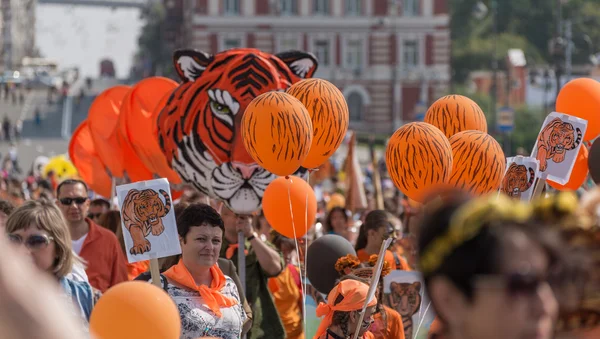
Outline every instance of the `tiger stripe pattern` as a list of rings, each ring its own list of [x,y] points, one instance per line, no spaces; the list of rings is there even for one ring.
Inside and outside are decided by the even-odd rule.
[[[446,183],[450,176],[453,167],[444,164],[452,164],[452,154],[448,140],[438,128],[426,123],[410,123],[397,130],[390,139],[386,151],[386,163],[389,174],[396,186],[403,192],[420,189],[433,185]]]
[[[453,154],[453,170],[450,179],[450,183],[460,189],[476,194],[484,194],[493,191],[498,191],[506,169],[506,161],[502,148],[494,138],[486,133],[471,130],[458,133],[450,138],[450,142]]]
[[[243,124],[250,127],[249,136],[244,136],[248,131],[244,128],[241,133],[246,149],[259,165],[264,166],[264,161],[260,157],[259,148],[264,149],[267,145],[277,161],[285,163],[295,160],[300,161],[305,158],[309,151],[312,138],[312,123],[304,105],[294,97],[283,92],[269,92],[256,97],[247,108],[247,111],[243,118]],[[266,118],[270,123],[268,124],[261,123]],[[270,130],[265,130],[266,125],[270,126]],[[263,138],[266,133],[271,138]]]
[[[487,123],[484,112],[472,99],[459,95],[448,95],[439,99],[431,105],[426,114],[424,121],[433,125],[441,129],[448,138],[459,132],[467,130],[478,130],[487,133]]]
[[[242,117],[248,104],[258,95],[272,91],[283,91],[304,77],[310,77],[316,70],[317,62],[312,54],[296,51],[285,52],[274,55],[254,49],[230,49],[213,55],[193,50],[177,50],[173,57],[176,69],[183,82],[175,91],[158,117],[158,134],[159,144],[169,163],[185,183],[192,185],[201,192],[221,200],[236,213],[246,213],[254,211],[260,207],[263,193],[268,185],[276,176],[257,165],[247,152],[242,141],[240,127]],[[300,168],[297,174],[303,175],[307,170]]]
[[[330,83],[322,80],[313,78],[300,81],[292,86],[287,92],[302,102],[307,109],[311,117],[313,124],[313,146],[318,145],[326,151],[319,155],[325,157],[329,157],[333,150],[337,149],[341,144],[344,139],[349,124],[348,107],[347,103],[343,95],[336,86]],[[326,97],[329,100],[318,100],[322,97]],[[319,126],[327,126],[331,128],[323,128],[319,129]]]

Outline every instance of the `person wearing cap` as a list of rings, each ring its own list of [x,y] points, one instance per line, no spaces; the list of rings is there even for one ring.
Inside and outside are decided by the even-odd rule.
[[[316,313],[318,317],[323,317],[321,322],[313,339],[343,339],[353,337],[358,325],[363,306],[368,296],[369,286],[357,277],[352,278],[347,276],[334,287],[330,292],[327,299],[327,303],[321,302],[317,308]],[[366,309],[359,330],[358,339],[374,339],[373,333],[368,332],[369,328],[374,321],[373,317],[377,304],[377,299],[373,297],[368,304]]]

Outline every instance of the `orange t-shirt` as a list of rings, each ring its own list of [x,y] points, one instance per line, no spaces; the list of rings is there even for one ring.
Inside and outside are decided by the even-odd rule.
[[[435,317],[429,329],[427,338],[434,339],[440,339],[444,338],[444,326],[442,322],[440,321],[438,317]]]
[[[384,260],[389,263],[392,270],[403,270],[410,271],[408,264],[404,258],[400,256],[397,256],[399,261],[400,265],[396,265],[396,261],[393,254],[390,250],[386,250]],[[357,255],[358,259],[362,262],[368,262],[371,255],[369,255],[364,249],[360,249],[362,250],[357,251]]]
[[[386,322],[384,325],[384,320],[381,314],[379,313],[374,316],[374,322],[368,330],[373,333],[375,339],[386,339],[390,338],[399,339],[405,339],[404,328],[402,319],[399,313],[388,307],[383,304],[384,311],[386,315]]]
[[[375,339],[375,336],[370,332],[368,331],[363,334],[363,336],[359,339]],[[333,337],[329,336],[328,335],[326,331],[325,333],[318,337],[319,338],[315,337],[312,339],[330,339]]]
[[[269,289],[271,292],[277,309],[285,329],[288,339],[304,339],[302,313],[300,306],[302,302],[301,292],[294,278],[292,270],[296,270],[296,275],[300,274],[294,265],[289,265],[276,277],[270,278],[268,282]]]

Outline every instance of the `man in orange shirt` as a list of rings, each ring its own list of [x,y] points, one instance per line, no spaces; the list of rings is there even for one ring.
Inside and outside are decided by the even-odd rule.
[[[87,217],[90,205],[87,186],[82,180],[65,180],[57,186],[57,203],[69,225],[72,241],[72,250],[86,261],[86,271],[91,285],[102,292],[117,284],[128,280],[126,261],[115,235],[110,231],[99,226]]]

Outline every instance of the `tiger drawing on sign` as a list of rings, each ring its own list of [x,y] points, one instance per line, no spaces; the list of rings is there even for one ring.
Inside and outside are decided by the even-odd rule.
[[[298,51],[283,52],[275,55],[252,49],[236,48],[212,55],[194,50],[179,50],[174,53],[174,65],[183,82],[172,94],[158,118],[158,136],[159,144],[170,165],[180,176],[183,181],[190,184],[203,193],[221,200],[236,213],[253,212],[260,207],[264,190],[276,176],[257,165],[245,149],[240,130],[242,117],[248,104],[258,95],[271,91],[284,91],[300,79],[312,77],[317,67],[317,60],[312,54]],[[295,175],[302,175],[308,172],[302,166]]]
[[[160,194],[164,197],[165,202],[162,201],[157,192],[152,189],[141,190],[133,189],[127,192],[121,211],[124,224],[131,236],[133,244],[129,251],[132,255],[141,254],[151,251],[151,246],[150,241],[146,238],[150,233],[155,236],[161,235],[165,228],[162,220],[169,212],[171,208],[171,200],[169,194],[163,190],[159,190]]]
[[[556,163],[560,163],[564,161],[567,151],[576,149],[582,141],[582,133],[581,129],[572,127],[574,126],[570,123],[564,122],[559,118],[555,118],[540,132],[537,143],[537,158],[540,163],[540,171],[544,173],[547,169],[548,163],[550,159]]]
[[[390,285],[391,292],[389,298],[390,307],[396,311],[401,315],[403,322],[405,337],[406,339],[413,338],[413,315],[419,311],[422,298],[420,293],[421,287],[421,283],[417,281],[412,283],[400,283],[392,282]]]
[[[524,165],[517,165],[516,163],[512,163],[506,173],[503,179],[501,187],[501,191],[507,195],[513,198],[520,198],[522,193],[530,189],[533,184],[535,180],[535,172],[533,168],[528,168]],[[529,174],[529,180],[528,177],[528,172]]]

